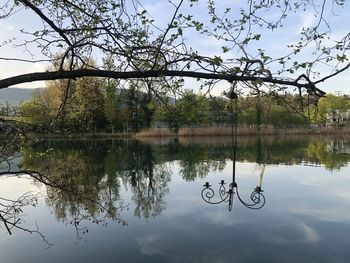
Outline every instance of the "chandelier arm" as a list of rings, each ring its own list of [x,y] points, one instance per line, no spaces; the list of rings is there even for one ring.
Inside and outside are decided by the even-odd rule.
[[[221,186],[220,189],[220,198],[222,199],[216,202],[211,201],[210,199],[214,198],[215,194],[214,190],[210,187],[207,187],[202,190],[201,195],[202,199],[207,203],[212,204],[219,204],[223,202],[228,202],[231,194],[228,192],[227,192],[225,197],[224,194],[223,196]],[[224,186],[223,188],[225,189]]]
[[[261,209],[265,204],[265,198],[264,194],[260,191],[257,191],[255,190],[251,193],[250,198],[253,203],[248,203],[243,200],[240,196],[237,185],[236,188],[236,190],[237,196],[240,202],[246,207],[250,209],[256,209],[254,210]]]

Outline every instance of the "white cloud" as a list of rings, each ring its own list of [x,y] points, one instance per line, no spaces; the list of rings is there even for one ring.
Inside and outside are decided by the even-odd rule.
[[[4,21],[0,21],[0,29],[2,36],[3,39],[11,35],[10,34],[12,31],[13,33],[14,28],[14,27],[15,26],[4,23]]]
[[[305,243],[315,243],[321,240],[316,230],[311,227],[305,223],[299,220],[295,222],[288,219],[286,221],[269,226],[269,237],[267,240],[264,236],[264,242],[280,245],[284,245],[298,243],[296,244]],[[293,235],[288,234],[293,231]]]
[[[0,64],[1,66],[0,75],[0,79],[11,77],[22,74],[26,74],[36,72],[41,72],[45,70],[46,66],[45,64],[41,63],[37,63],[33,64],[29,63],[21,63],[13,61],[5,61]],[[32,83],[28,83],[16,85],[16,87],[29,88],[45,87],[45,82],[43,81],[39,81]]]
[[[300,25],[296,26],[296,30],[295,33],[298,34],[304,29],[313,27],[315,25],[317,17],[315,16],[313,12],[304,12],[306,13],[302,13],[299,15],[298,16],[300,22],[298,24]]]
[[[163,252],[161,247],[159,246],[160,240],[159,236],[155,235],[149,235],[149,236],[137,238],[137,244],[139,245],[141,253],[145,255],[151,256],[153,255],[162,254]]]

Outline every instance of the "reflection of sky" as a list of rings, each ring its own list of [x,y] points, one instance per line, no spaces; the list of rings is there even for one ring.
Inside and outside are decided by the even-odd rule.
[[[345,262],[350,256],[349,248],[350,223],[350,198],[348,191],[350,185],[349,168],[344,168],[337,172],[330,173],[322,167],[288,166],[267,166],[264,173],[263,186],[267,204],[261,210],[253,211],[242,206],[236,198],[232,212],[228,212],[227,204],[213,206],[202,202],[200,195],[204,182],[209,181],[214,187],[222,179],[230,181],[232,164],[228,163],[223,172],[211,172],[206,178],[197,179],[193,182],[185,182],[178,175],[180,169],[177,162],[172,162],[172,178],[169,188],[170,192],[166,197],[167,208],[159,216],[145,220],[133,216],[134,206],[131,201],[130,192],[123,190],[121,195],[130,205],[130,209],[122,214],[128,220],[128,227],[110,222],[107,228],[97,225],[88,225],[89,233],[78,242],[72,226],[56,222],[49,209],[43,204],[27,211],[26,224],[38,224],[48,240],[55,244],[52,248],[47,249],[36,236],[16,231],[10,238],[2,226],[0,237],[0,262],[167,262],[258,262],[296,262]],[[247,199],[251,190],[256,186],[260,170],[255,163],[238,163],[236,178],[242,198]],[[34,186],[26,181],[23,185],[13,184],[13,179],[2,179],[2,193],[12,193],[18,190],[34,190]]]

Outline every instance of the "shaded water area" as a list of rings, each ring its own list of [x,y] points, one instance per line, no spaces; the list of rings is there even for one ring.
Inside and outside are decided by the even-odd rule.
[[[233,151],[230,139],[189,139],[141,141],[132,140],[62,141],[49,141],[31,148],[24,148],[13,155],[11,171],[18,169],[34,171],[32,176],[0,176],[1,213],[11,222],[19,223],[20,228],[12,227],[10,235],[4,223],[0,221],[0,260],[5,263],[20,262],[276,262],[350,262],[350,167],[350,138],[296,137],[259,137],[253,138],[238,138],[235,168],[235,178],[242,201],[251,203],[251,194],[257,186],[261,186],[266,203],[259,209],[251,209],[241,203],[234,189],[232,212],[227,202],[221,202],[219,189],[221,180],[225,180],[227,189],[232,180],[233,164]],[[201,194],[207,181],[216,194],[209,201],[220,203],[212,205],[204,201]],[[10,205],[22,209],[15,214],[4,214],[10,201],[19,199],[23,202]],[[2,171],[8,168],[6,163],[2,163]],[[35,230],[32,234],[25,230]]]

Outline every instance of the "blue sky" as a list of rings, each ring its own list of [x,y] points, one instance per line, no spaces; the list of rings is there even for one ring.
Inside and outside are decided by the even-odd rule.
[[[290,15],[282,28],[274,31],[274,32],[258,29],[257,32],[262,34],[261,39],[255,44],[251,46],[251,50],[254,54],[254,49],[261,48],[266,50],[271,54],[275,56],[280,56],[287,53],[286,45],[299,41],[301,28],[317,24],[318,20],[315,16],[315,10],[310,8],[303,12],[298,12]],[[24,38],[17,32],[23,28],[29,30],[41,25],[43,23],[29,10],[23,9],[8,19],[4,19],[0,20],[0,43],[2,43],[10,38],[15,37],[18,44]],[[226,44],[213,38],[212,38],[190,32],[184,34],[186,42],[198,50],[204,55],[210,56],[219,55],[225,58],[230,58],[235,57],[239,54],[228,52],[223,55],[221,47]],[[331,5],[326,5],[325,14],[332,28],[331,39],[327,40],[331,44],[337,39],[345,34],[350,33],[349,27],[348,16],[350,10],[350,6],[347,1],[343,8],[331,9]],[[167,0],[141,0],[143,6],[155,20],[156,25],[164,29],[173,14],[174,8],[170,6]],[[11,62],[0,60],[0,78],[10,77],[17,74],[43,71],[48,65],[44,63],[37,63],[33,64],[29,63]],[[339,91],[343,94],[350,94],[350,91],[347,84],[350,79],[350,74],[347,71],[321,85],[317,86],[327,92],[335,92]],[[199,0],[191,10],[188,6],[188,2],[185,2],[180,12],[189,12],[199,19],[205,22],[207,18],[206,1]],[[18,57],[28,59],[32,57],[25,51],[23,47],[14,47],[11,45],[0,45],[0,57]],[[221,0],[217,1],[217,11],[224,10],[225,7],[230,6],[233,10],[231,16],[233,17],[246,2],[242,0],[235,1],[229,0]],[[314,49],[312,46],[305,49],[295,60],[302,61],[306,58],[310,58]],[[22,87],[41,87],[46,84],[42,82],[37,82],[20,85]],[[38,49],[34,48],[30,50],[37,60],[43,58]],[[272,10],[264,14],[267,18],[272,18],[277,15],[276,10]],[[187,81],[187,87],[196,89],[199,84],[194,81]],[[328,66],[320,66],[319,71],[323,74],[327,74],[330,69]],[[226,88],[227,84],[218,85],[217,94]],[[277,66],[271,66],[271,71],[277,71]],[[322,1],[314,1],[319,5]],[[289,76],[295,78],[297,74]]]

